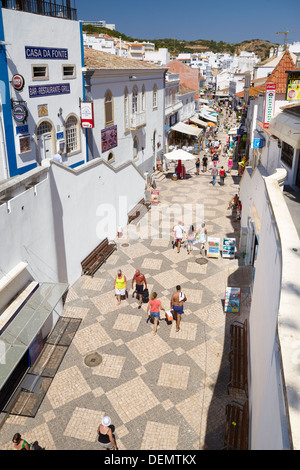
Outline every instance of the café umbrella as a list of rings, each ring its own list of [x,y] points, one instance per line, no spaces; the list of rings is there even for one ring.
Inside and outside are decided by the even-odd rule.
[[[207,122],[207,125],[211,127],[216,127],[216,124],[212,122]]]

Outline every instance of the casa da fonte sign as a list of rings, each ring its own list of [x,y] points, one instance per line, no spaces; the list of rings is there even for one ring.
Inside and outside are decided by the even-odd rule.
[[[68,49],[60,48],[47,48],[43,47],[25,46],[25,55],[26,59],[43,59],[64,60],[68,60]]]

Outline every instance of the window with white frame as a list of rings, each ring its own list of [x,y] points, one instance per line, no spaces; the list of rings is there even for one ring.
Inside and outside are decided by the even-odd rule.
[[[154,85],[153,90],[153,109],[157,109],[158,105],[158,94],[157,87],[158,86]]]
[[[142,90],[141,105],[141,110],[144,111],[145,111],[146,107],[146,94],[145,87],[143,84]]]
[[[62,66],[63,72],[63,78],[67,79],[72,78],[76,78],[76,69],[75,65],[64,65]]]
[[[113,124],[113,100],[112,93],[108,90],[105,94],[104,100],[105,116],[105,126],[107,127]]]
[[[78,119],[74,116],[70,116],[67,120],[65,124],[65,129],[67,155],[68,154],[75,152],[79,150],[78,129]]]
[[[32,80],[49,80],[48,65],[42,65],[38,64],[40,65],[32,65]]]
[[[132,113],[135,114],[138,112],[138,90],[136,86],[133,88],[132,95]]]

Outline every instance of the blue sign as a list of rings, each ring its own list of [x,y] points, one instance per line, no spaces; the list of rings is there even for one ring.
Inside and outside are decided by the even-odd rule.
[[[65,84],[42,85],[33,86],[29,86],[29,97],[31,98],[33,97],[48,96],[64,94],[70,94],[70,84],[67,83]]]
[[[51,48],[37,47],[25,46],[25,55],[26,59],[43,59],[64,60],[68,60],[68,49],[60,48]]]
[[[28,129],[28,125],[24,125],[22,126],[18,126],[16,127],[16,131],[17,135],[20,134],[27,134],[29,133]]]
[[[263,146],[263,139],[257,139],[259,138],[253,140],[253,148],[262,148]]]
[[[60,132],[56,134],[56,136],[57,140],[64,139],[64,132]]]

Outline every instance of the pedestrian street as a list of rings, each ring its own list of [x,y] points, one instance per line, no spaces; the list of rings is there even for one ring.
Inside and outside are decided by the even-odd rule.
[[[250,306],[249,277],[244,276],[242,254],[237,251],[235,259],[201,257],[196,244],[191,254],[182,246],[179,254],[172,246],[172,226],[179,221],[174,218],[169,221],[162,217],[155,231],[148,230],[151,236],[134,239],[129,237],[117,240],[118,249],[96,273],[94,277],[83,276],[69,289],[64,308],[64,317],[81,319],[80,326],[34,418],[10,415],[1,427],[0,440],[2,449],[12,449],[12,437],[17,431],[29,442],[36,440],[48,450],[99,450],[96,431],[103,415],[109,415],[114,427],[114,434],[119,450],[185,450],[222,449],[225,426],[225,406],[234,398],[227,393],[229,378],[229,330],[231,322],[246,319]],[[190,161],[187,166],[187,179],[174,181],[168,175],[156,184],[160,194],[160,205],[167,207],[174,204],[194,206],[204,204],[204,219],[209,236],[222,238],[226,236],[239,238],[239,225],[227,208],[229,200],[238,190],[238,179],[234,170],[225,180],[225,185],[212,186],[210,172],[196,176],[194,162]],[[155,290],[165,310],[170,308],[170,298],[179,283],[187,298],[178,333],[174,322],[168,324],[162,311],[156,337],[153,333],[153,324],[147,321],[147,303],[138,310],[138,300],[132,297],[131,280],[137,268],[145,275],[150,295]],[[242,287],[241,314],[224,313],[224,294],[226,285]],[[114,293],[114,281],[119,268],[124,273],[128,281],[129,297],[118,306]],[[143,228],[140,234],[145,236],[145,217],[149,228],[153,208],[138,222]],[[100,358],[96,366],[88,362],[87,358],[94,353]],[[217,167],[226,162],[222,156]]]

